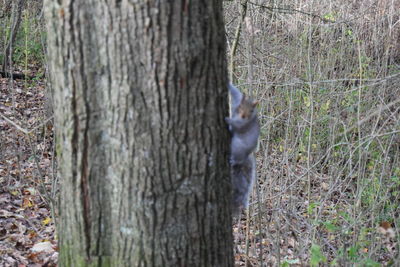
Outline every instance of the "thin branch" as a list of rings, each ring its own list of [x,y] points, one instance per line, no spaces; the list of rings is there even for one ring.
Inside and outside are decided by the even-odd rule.
[[[37,129],[46,124],[51,120],[53,119],[53,116],[52,116],[48,118],[44,121],[35,127],[30,130],[25,129],[20,126],[16,123],[3,114],[1,113],[0,112],[0,116],[9,123],[17,129],[23,133],[27,135],[28,135],[33,132]]]
[[[262,8],[267,9],[272,12],[273,11],[281,11],[281,13],[290,13],[288,14],[298,13],[310,16],[314,18],[317,18],[321,20],[326,23],[332,22],[331,20],[324,18],[321,16],[317,14],[306,12],[301,10],[283,7],[276,7],[266,6],[261,4],[255,3],[250,1],[249,3],[255,6]]]
[[[230,81],[234,83],[233,79],[234,77],[234,69],[235,71],[234,62],[234,57],[235,57],[238,44],[240,36],[242,25],[247,12],[247,0],[245,0],[241,2],[241,6],[240,15],[241,15],[240,20],[237,26],[234,39],[232,45],[230,56],[230,67],[229,65],[230,73]]]
[[[400,103],[400,98],[399,98],[394,101],[390,102],[391,103],[381,105],[377,108],[371,113],[369,115],[362,119],[358,120],[356,124],[349,128],[343,133],[340,136],[346,135],[347,134],[355,128],[357,127],[358,128],[363,124],[368,121],[373,117],[379,115],[381,112],[386,110],[390,108],[395,105]]]

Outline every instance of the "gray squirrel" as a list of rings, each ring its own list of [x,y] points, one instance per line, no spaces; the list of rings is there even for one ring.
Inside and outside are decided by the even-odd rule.
[[[229,84],[229,88],[231,96],[231,117],[225,118],[232,136],[231,143],[230,159],[231,171],[231,177],[233,189],[233,201],[232,206],[234,215],[236,215],[244,208],[248,206],[248,200],[256,174],[256,164],[253,152],[257,145],[260,130],[256,107],[258,102],[247,98],[245,94],[241,93],[238,88],[231,84]]]

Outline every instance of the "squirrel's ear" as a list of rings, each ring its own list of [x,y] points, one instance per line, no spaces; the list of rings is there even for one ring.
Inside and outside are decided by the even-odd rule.
[[[253,107],[256,107],[259,103],[259,101],[255,100],[257,101],[255,101],[252,103]]]
[[[246,101],[246,95],[244,93],[241,101],[242,102]]]

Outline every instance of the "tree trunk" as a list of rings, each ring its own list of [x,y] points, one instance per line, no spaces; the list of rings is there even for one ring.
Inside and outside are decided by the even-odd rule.
[[[58,160],[61,189],[58,232],[60,248],[60,266],[104,265],[121,266],[233,266],[233,259],[230,206],[231,190],[228,161],[229,135],[224,119],[228,114],[227,79],[225,53],[225,38],[221,0],[188,1],[120,0],[111,1],[63,0],[45,0],[48,34],[48,48],[53,87]]]
[[[12,66],[13,47],[19,28],[20,25],[23,8],[25,4],[25,0],[19,0],[18,2],[14,2],[13,4],[12,13],[12,24],[11,26],[9,39],[7,44],[4,50],[4,56],[2,66],[2,75],[4,75],[4,77],[12,77],[13,68],[9,68],[11,64]]]

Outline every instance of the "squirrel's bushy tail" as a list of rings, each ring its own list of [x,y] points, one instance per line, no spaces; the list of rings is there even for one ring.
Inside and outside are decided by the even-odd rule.
[[[242,209],[247,207],[250,193],[255,179],[256,167],[254,155],[250,154],[243,163],[234,165],[231,166],[231,176],[233,188],[233,197],[232,195],[233,201],[232,206],[233,214],[236,216]]]

